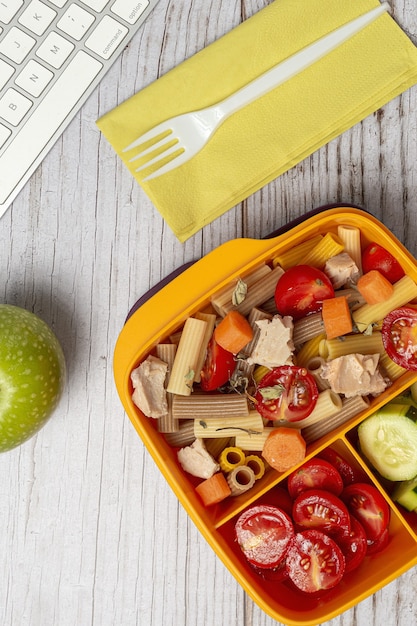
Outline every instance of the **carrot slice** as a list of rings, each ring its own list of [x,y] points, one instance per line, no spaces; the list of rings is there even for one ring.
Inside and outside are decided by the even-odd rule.
[[[291,428],[282,426],[275,429],[270,433],[266,440],[262,451],[262,455],[269,465],[280,472],[286,471],[304,460],[306,453],[306,443],[299,431],[295,428]]]
[[[370,271],[362,275],[357,282],[357,286],[358,290],[364,298],[367,303],[371,305],[386,301],[392,294],[394,290],[392,283],[382,274],[377,270],[370,270]]]
[[[346,296],[339,296],[337,297],[323,300],[322,315],[324,325],[327,339],[331,339],[339,337],[352,331],[353,323]]]
[[[246,318],[242,314],[235,310],[232,310],[224,317],[215,329],[214,333],[214,337],[217,343],[224,349],[234,354],[237,354],[248,343],[253,339],[253,330]]]
[[[223,500],[231,494],[231,490],[224,475],[220,471],[198,485],[195,489],[206,507],[218,503]]]

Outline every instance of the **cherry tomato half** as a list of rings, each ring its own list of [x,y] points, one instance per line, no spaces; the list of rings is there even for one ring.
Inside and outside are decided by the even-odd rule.
[[[410,370],[417,370],[417,310],[410,307],[401,307],[392,311],[384,318],[382,326],[382,338],[385,350],[392,361],[404,368]]]
[[[355,483],[345,488],[341,495],[341,499],[345,502],[349,511],[362,525],[366,533],[367,539],[374,542],[381,537],[388,526],[390,518],[390,510],[388,505],[382,495],[374,485],[366,483]]]
[[[213,336],[209,342],[207,349],[207,355],[201,373],[201,386],[204,391],[211,391],[216,389],[227,383],[231,376],[236,366],[234,355],[223,348],[215,341]]]
[[[288,365],[274,368],[263,377],[258,385],[255,397],[256,409],[266,420],[295,422],[303,419],[310,415],[316,404],[318,396],[318,388],[313,376],[304,368]]]
[[[287,315],[291,316],[296,320],[310,313],[321,311],[323,300],[334,297],[334,289],[332,283],[325,273],[318,269],[307,265],[299,265],[288,269],[284,273],[279,279],[275,291],[275,302],[278,312],[282,315]]]
[[[364,472],[354,467],[341,455],[337,451],[330,447],[328,447],[319,452],[318,457],[327,461],[337,469],[342,478],[344,486],[357,482],[364,482],[366,476]]]
[[[312,528],[326,532],[330,532],[342,529],[347,532],[350,531],[350,517],[349,512],[345,504],[335,495],[322,489],[312,489],[303,492],[294,500],[292,516],[294,523],[297,529],[308,528]]]
[[[236,523],[235,528],[236,539],[242,551],[249,562],[256,567],[270,569],[279,567],[286,555],[288,547],[294,535],[294,529],[292,521],[285,512],[277,507],[266,505],[258,505],[249,508],[241,514]]]
[[[379,244],[374,242],[369,244],[362,254],[362,267],[364,274],[372,270],[377,270],[387,278],[391,283],[395,283],[403,277],[405,273],[402,267],[394,256]]]
[[[362,562],[367,554],[368,548],[367,537],[364,529],[360,522],[355,517],[351,516],[350,519],[350,525],[351,527],[349,532],[338,532],[331,536],[340,548],[345,558],[345,573],[352,571],[358,567]]]
[[[290,496],[294,499],[301,493],[309,489],[323,489],[339,496],[343,490],[344,484],[341,476],[335,467],[325,460],[318,458],[314,458],[305,462],[301,467],[296,470],[289,476],[287,485]]]
[[[313,529],[297,533],[289,548],[286,560],[286,566],[289,577],[293,584],[301,591],[312,594],[335,587],[341,580],[345,571],[345,560],[341,550],[333,539],[324,533]]]
[[[377,540],[373,541],[369,539],[367,541],[367,557],[372,555],[382,551],[388,545],[390,537],[388,528],[386,528],[382,534]]]

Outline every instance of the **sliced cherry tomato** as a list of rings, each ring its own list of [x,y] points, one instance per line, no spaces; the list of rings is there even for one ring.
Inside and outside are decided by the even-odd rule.
[[[401,307],[392,311],[384,318],[382,328],[382,338],[385,350],[393,362],[408,370],[417,370],[417,310],[411,307]]]
[[[403,269],[395,257],[378,243],[372,242],[374,243],[369,244],[362,254],[362,264],[363,272],[366,273],[372,270],[377,270],[387,278],[391,283],[395,283],[403,277],[405,273]]]
[[[235,368],[236,364],[234,355],[223,348],[215,341],[213,336],[209,342],[207,349],[207,355],[201,373],[201,386],[204,391],[211,391],[216,389],[227,383],[231,376]]]
[[[259,383],[255,396],[256,409],[266,420],[295,422],[306,418],[312,411],[316,404],[318,396],[318,388],[313,376],[304,368],[288,365],[274,368],[263,377]]]
[[[390,508],[380,492],[374,485],[366,483],[355,483],[345,488],[341,496],[351,514],[358,519],[364,528],[368,539],[374,542],[380,538],[388,526],[390,518]]]
[[[235,526],[236,539],[242,551],[249,562],[256,567],[269,569],[278,568],[285,558],[290,542],[294,535],[294,529],[292,521],[288,515],[280,508],[268,505],[258,505],[249,508],[240,515]]]
[[[368,545],[367,542],[367,537],[364,529],[360,522],[355,517],[351,516],[350,519],[350,525],[351,527],[349,532],[341,532],[335,533],[332,537],[340,548],[345,558],[345,573],[352,571],[358,567],[362,562],[367,554]]]
[[[367,541],[367,557],[377,553],[382,551],[388,545],[390,536],[388,527],[386,528],[382,534],[377,540],[373,541],[369,539]]]
[[[334,297],[334,289],[332,283],[325,273],[318,269],[307,265],[299,265],[288,269],[284,273],[279,279],[275,291],[275,301],[278,312],[282,315],[287,315],[291,316],[296,320],[310,313],[321,311],[323,300]]]
[[[331,537],[320,531],[311,529],[296,534],[289,548],[286,560],[286,566],[289,578],[298,589],[306,593],[315,594],[321,591],[333,588],[341,581],[345,571],[345,561],[342,551]]]
[[[337,451],[330,447],[327,447],[318,454],[318,457],[327,461],[337,469],[342,478],[344,486],[357,482],[364,482],[366,476],[364,472],[354,467],[341,455]]]
[[[294,499],[301,493],[309,489],[322,489],[331,492],[338,496],[343,490],[344,485],[341,476],[335,467],[323,459],[315,458],[307,461],[289,476],[287,485],[290,496]]]
[[[293,501],[288,492],[283,486],[278,485],[273,488],[272,492],[274,504],[286,512],[290,516],[292,515],[292,511]]]
[[[350,516],[346,506],[339,497],[327,491],[319,489],[313,489],[303,492],[294,500],[292,518],[297,529],[308,528],[314,528],[326,532],[330,532],[342,529],[347,532],[350,530]]]

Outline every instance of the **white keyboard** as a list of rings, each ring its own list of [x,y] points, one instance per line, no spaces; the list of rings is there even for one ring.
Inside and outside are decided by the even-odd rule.
[[[3,214],[49,150],[159,0],[0,0],[0,216]]]

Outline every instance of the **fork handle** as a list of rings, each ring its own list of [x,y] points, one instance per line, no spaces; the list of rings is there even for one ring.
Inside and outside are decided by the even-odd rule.
[[[382,4],[362,15],[343,25],[325,36],[314,42],[275,66],[212,108],[218,110],[219,118],[223,119],[271,91],[315,62],[339,46],[388,10],[389,6],[387,2],[383,2]]]

